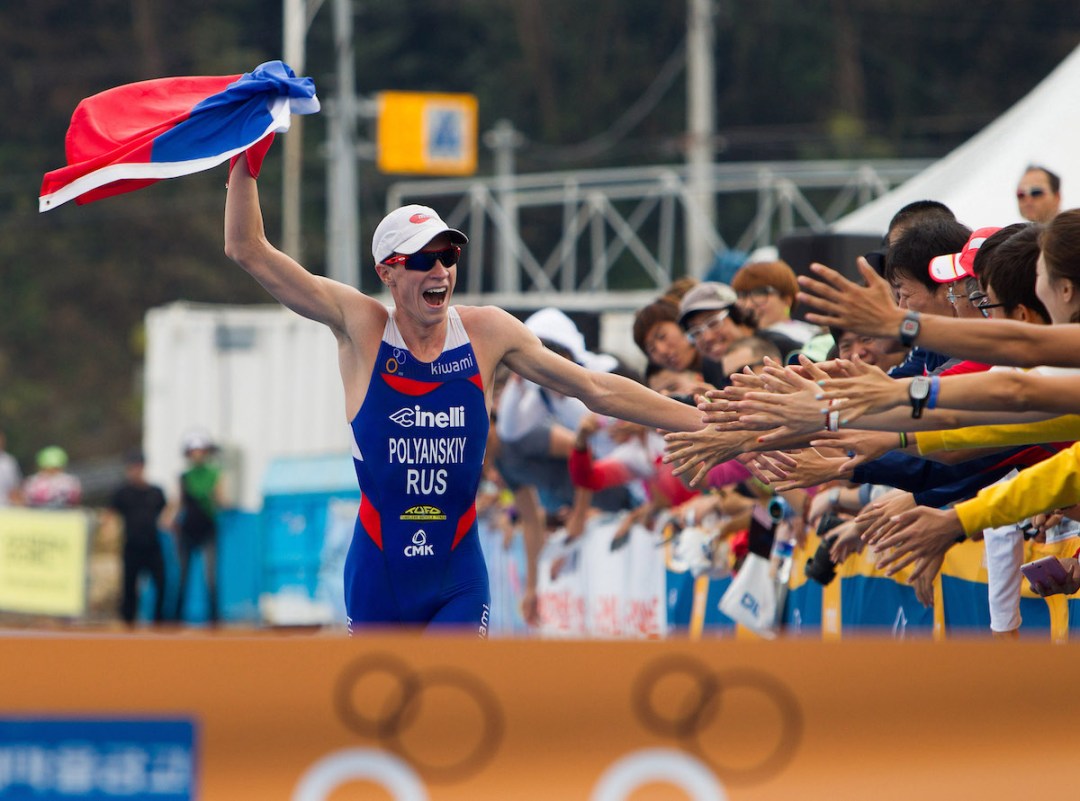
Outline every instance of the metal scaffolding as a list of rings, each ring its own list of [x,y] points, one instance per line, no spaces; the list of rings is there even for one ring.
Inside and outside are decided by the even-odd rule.
[[[517,175],[466,179],[412,180],[392,184],[387,195],[387,209],[416,201],[437,207],[448,223],[467,232],[470,239],[459,281],[459,296],[515,305],[557,302],[567,307],[590,308],[601,294],[609,306],[633,304],[661,290],[681,275],[704,276],[714,262],[688,261],[682,237],[687,219],[696,219],[715,258],[732,249],[745,252],[775,244],[781,237],[799,230],[826,232],[835,220],[926,168],[930,162],[922,160],[763,162],[712,165],[710,199],[715,201],[718,221],[714,224],[694,200],[698,194],[688,179],[688,168],[675,165]]]

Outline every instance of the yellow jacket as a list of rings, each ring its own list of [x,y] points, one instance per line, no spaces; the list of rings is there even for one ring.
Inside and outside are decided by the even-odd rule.
[[[981,490],[975,498],[956,504],[955,509],[967,536],[986,528],[996,527],[1020,521],[1035,514],[1080,503],[1080,441],[1068,449],[1024,470],[1010,481],[995,484]]]
[[[1065,415],[1038,422],[975,426],[948,430],[917,432],[914,438],[921,456],[937,451],[985,447],[999,447],[1028,445],[1052,442],[1068,442],[1080,440],[1080,415]]]

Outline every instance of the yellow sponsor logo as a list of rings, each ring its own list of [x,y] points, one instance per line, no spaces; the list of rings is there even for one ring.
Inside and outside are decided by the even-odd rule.
[[[399,520],[420,521],[437,521],[446,520],[446,516],[441,509],[428,505],[418,505],[405,510],[400,517]]]

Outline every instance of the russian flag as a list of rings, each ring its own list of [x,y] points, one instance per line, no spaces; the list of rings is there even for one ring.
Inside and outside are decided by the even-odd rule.
[[[311,78],[297,78],[292,69],[280,61],[270,61],[243,75],[164,78],[123,85],[85,99],[76,107],[65,139],[67,166],[45,174],[39,198],[39,211],[45,212],[73,199],[80,204],[138,189],[160,180],[203,171],[224,162],[272,134],[289,130],[290,114],[312,114],[320,109]],[[252,164],[255,175],[259,165]]]

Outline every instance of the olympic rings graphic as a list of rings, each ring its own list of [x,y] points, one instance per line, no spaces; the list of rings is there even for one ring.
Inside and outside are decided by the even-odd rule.
[[[726,782],[732,784],[750,784],[762,782],[783,770],[793,757],[803,734],[803,714],[797,698],[787,686],[770,674],[752,669],[738,669],[716,672],[700,661],[689,657],[673,656],[660,659],[647,666],[637,678],[633,686],[633,706],[642,725],[653,733],[678,740],[684,748],[696,756]],[[750,690],[760,696],[779,713],[781,728],[780,735],[769,754],[755,763],[745,766],[728,765],[707,754],[701,737],[720,714],[725,693]],[[695,688],[671,709],[661,709],[657,699],[659,685],[672,679],[691,680]]]
[[[504,715],[495,694],[481,681],[467,672],[450,668],[434,668],[421,671],[414,670],[402,660],[387,654],[378,654],[352,662],[344,669],[336,684],[333,700],[338,717],[347,728],[362,736],[376,739],[384,747],[410,764],[426,779],[433,782],[450,782],[460,780],[479,771],[494,757],[500,746],[504,731]],[[470,752],[457,760],[447,763],[421,758],[415,746],[407,747],[403,734],[424,712],[423,697],[435,689],[451,692],[468,699],[477,709],[483,722],[480,736]],[[380,675],[393,681],[394,689],[381,699],[383,708],[374,714],[365,714],[356,708],[356,691],[360,683]]]

